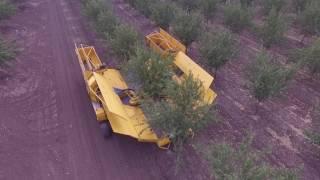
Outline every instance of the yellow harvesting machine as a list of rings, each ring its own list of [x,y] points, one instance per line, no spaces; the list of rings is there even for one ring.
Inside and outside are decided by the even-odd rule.
[[[160,28],[159,32],[153,32],[145,37],[146,43],[150,48],[164,56],[168,55],[172,55],[174,58],[174,63],[181,72],[174,74],[173,80],[180,81],[184,79],[184,77],[190,73],[192,73],[193,77],[197,79],[202,82],[203,86],[204,96],[204,102],[211,105],[217,96],[217,95],[210,87],[214,79],[211,75],[202,68],[189,57],[185,54],[186,52],[186,47],[181,43],[164,30]]]
[[[170,144],[170,140],[166,137],[159,137],[152,129],[148,123],[144,114],[138,103],[136,94],[135,94],[134,90],[130,89],[126,83],[118,70],[106,67],[101,61],[96,52],[93,46],[80,45],[80,47],[75,46],[75,49],[85,81],[87,90],[98,121],[105,137],[110,136],[112,132],[132,137],[141,142],[149,142],[156,143],[161,148],[167,149]]]

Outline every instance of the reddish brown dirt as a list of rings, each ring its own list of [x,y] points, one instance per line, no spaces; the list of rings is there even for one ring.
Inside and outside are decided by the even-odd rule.
[[[302,71],[297,74],[294,80],[289,83],[286,91],[278,97],[273,98],[263,103],[259,104],[252,96],[247,86],[247,82],[245,72],[247,66],[252,60],[257,52],[261,51],[261,44],[256,37],[251,35],[250,32],[244,32],[236,36],[240,47],[238,56],[219,71],[215,83],[215,89],[218,94],[217,106],[224,123],[218,126],[213,125],[197,137],[198,141],[205,143],[209,140],[218,141],[225,139],[230,140],[236,143],[249,131],[255,134],[254,147],[259,150],[263,150],[268,148],[272,148],[272,153],[267,157],[270,162],[275,165],[287,167],[303,167],[301,173],[302,179],[311,180],[316,180],[320,179],[320,148],[309,143],[306,138],[303,132],[310,127],[312,120],[310,116],[310,112],[316,100],[320,98],[320,81],[316,78],[312,78],[307,73]],[[155,30],[154,23],[144,17],[122,0],[113,0],[116,14],[125,22],[137,28],[138,31],[145,35]],[[301,46],[296,40],[290,38],[278,46],[270,49],[270,53],[279,56],[284,61],[289,50]],[[196,44],[190,49],[189,53],[195,60],[199,60],[196,48]],[[212,21],[213,28],[221,28],[221,21]]]
[[[55,179],[60,180],[64,179],[68,180],[109,179],[121,180],[134,179],[208,179],[203,174],[191,168],[184,168],[179,176],[175,176],[173,170],[173,157],[172,153],[161,150],[153,144],[139,143],[131,138],[115,135],[111,139],[106,141],[102,137],[86,92],[79,66],[74,51],[74,42],[79,43],[93,44],[101,47],[80,13],[80,0],[29,0],[19,2],[20,9],[16,15],[1,25],[0,29],[4,34],[5,38],[13,40],[19,48],[19,53],[16,59],[7,70],[1,73],[0,90],[0,112],[1,116],[0,127],[0,179],[8,180],[23,179],[32,180]],[[107,58],[109,64],[115,61],[111,58]],[[101,57],[105,52],[98,48]],[[197,157],[189,159],[196,162]]]

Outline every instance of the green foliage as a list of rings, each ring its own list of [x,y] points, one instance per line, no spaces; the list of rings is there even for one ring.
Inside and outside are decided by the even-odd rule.
[[[144,105],[144,110],[146,108],[147,116],[151,124],[154,129],[158,129],[164,134],[168,135],[173,142],[175,148],[178,152],[182,152],[182,146],[192,134],[202,128],[207,123],[209,119],[208,114],[210,106],[206,105],[199,105],[203,101],[204,95],[202,88],[202,83],[194,79],[194,78],[190,73],[181,83],[173,82],[168,85],[165,92],[167,96],[166,100],[156,102],[152,101]]]
[[[252,6],[252,5],[255,0],[240,0],[240,3],[242,7],[246,8]]]
[[[302,12],[305,8],[309,0],[292,0],[292,3],[293,7],[297,13],[298,13]]]
[[[151,52],[153,51],[148,51],[142,48],[138,47],[134,56],[130,59],[128,68],[132,72],[130,76],[137,76],[132,78],[138,79],[142,85],[143,90],[148,96],[155,97],[159,97],[164,94],[164,90],[171,79],[173,72],[172,74],[171,68],[173,61],[171,57],[166,58],[162,57],[157,53]]]
[[[6,19],[7,18],[14,14],[14,13],[16,10],[16,8],[10,1],[6,0],[1,0],[0,3],[0,20]]]
[[[152,0],[135,0],[134,5],[134,7],[147,17],[148,17],[152,14],[152,10],[151,8],[152,4],[156,1]]]
[[[290,69],[286,69],[275,63],[276,61],[269,56],[266,52],[261,52],[257,57],[255,61],[250,65],[249,70],[249,79],[251,83],[250,84],[253,91],[254,95],[259,101],[263,101],[271,96],[276,95],[282,90],[290,79],[294,72],[294,71]]]
[[[303,67],[307,67],[313,74],[320,74],[320,40],[316,40],[310,47],[308,47],[301,49],[295,50],[295,52],[293,52],[290,58],[290,60],[297,63],[301,66]]]
[[[229,144],[225,143],[210,145],[208,149],[205,153],[206,158],[210,166],[213,177],[217,180],[265,180],[269,179],[286,180],[297,180],[298,176],[294,170],[283,168],[274,168],[267,164],[262,162],[262,154],[252,151],[251,148],[252,139],[248,138],[237,147],[233,147]]]
[[[118,20],[116,18],[113,14],[111,10],[103,10],[105,11],[100,11],[100,12],[97,17],[97,21],[96,25],[98,32],[99,32],[107,36],[108,36],[112,35],[114,31],[118,24]]]
[[[272,9],[276,9],[275,10],[278,14],[286,4],[285,0],[263,0],[262,3],[262,9],[264,13],[265,14],[269,14]]]
[[[311,114],[312,120],[312,129],[305,132],[305,135],[310,139],[312,143],[320,146],[320,103],[318,100],[315,105]]]
[[[1,37],[0,40],[0,65],[2,65],[6,63],[8,61],[14,58],[15,54],[13,50],[8,43],[6,43]]]
[[[320,133],[315,131],[306,131],[305,134],[311,141],[311,143],[315,144],[320,146]]]
[[[208,20],[213,17],[213,16],[216,11],[218,3],[218,0],[201,0],[200,3],[200,8],[201,12],[205,17]]]
[[[266,20],[264,24],[261,28],[260,31],[260,35],[262,40],[265,47],[269,47],[273,44],[278,43],[282,40],[286,31],[287,27],[285,20],[277,13],[275,9],[272,9]]]
[[[301,14],[299,18],[300,23],[304,32],[306,33],[313,34],[320,34],[320,10],[319,12],[320,6],[320,1],[314,0],[312,0],[312,1],[308,3],[305,9]]]
[[[176,11],[172,4],[165,2],[158,1],[152,5],[152,12],[151,16],[154,21],[161,27],[165,29],[168,29],[170,25],[174,18],[174,12]]]
[[[249,9],[245,8],[242,8],[240,5],[236,4],[228,4],[224,9],[224,20],[226,25],[233,31],[238,32],[244,29],[245,27],[250,25],[251,23],[251,17]]]
[[[128,26],[124,25],[118,25],[116,27],[112,37],[111,36],[110,44],[111,42],[111,47],[114,53],[125,60],[128,60],[131,55],[134,55],[135,51],[135,48],[138,43],[138,33],[132,28]]]
[[[179,12],[181,13],[178,13],[173,23],[173,31],[176,36],[187,46],[188,46],[194,41],[197,39],[201,31],[202,27],[202,23],[201,18],[199,14],[192,13],[192,14],[184,12]]]
[[[135,4],[136,0],[126,0],[126,2],[128,2],[131,6],[135,7]]]
[[[86,15],[87,16],[92,19],[92,20],[97,21],[99,13],[104,10],[105,4],[100,0],[88,0],[90,1],[85,1],[84,4],[84,12]]]
[[[199,3],[198,0],[178,0],[178,1],[183,7],[185,9],[189,12],[193,10],[195,10],[199,7]]]
[[[202,38],[200,42],[200,50],[201,58],[206,61],[207,61],[210,66],[215,68],[217,69],[221,66],[225,64],[231,58],[236,54],[236,47],[235,45],[236,43],[231,33],[227,31],[223,31],[225,32],[209,32],[205,34]]]

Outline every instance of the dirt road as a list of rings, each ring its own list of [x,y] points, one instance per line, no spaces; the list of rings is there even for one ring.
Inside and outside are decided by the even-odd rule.
[[[96,43],[93,35],[87,27],[81,16],[80,9],[80,0],[30,0],[19,3],[19,13],[3,24],[0,28],[5,37],[15,41],[18,47],[20,47],[18,55],[9,72],[1,74],[0,91],[0,180],[34,180],[53,179],[60,180],[64,179],[87,180],[111,179],[115,180],[138,179],[189,179],[206,179],[193,173],[193,169],[187,169],[185,174],[175,178],[171,169],[172,165],[172,155],[158,149],[155,145],[139,143],[130,138],[115,135],[112,139],[105,141],[102,137],[86,92],[84,84],[74,51],[74,42],[92,44]],[[101,56],[106,52],[100,51]]]

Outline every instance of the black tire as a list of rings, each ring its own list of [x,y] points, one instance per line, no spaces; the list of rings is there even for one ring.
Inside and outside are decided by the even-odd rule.
[[[104,122],[100,123],[100,128],[102,132],[104,138],[108,138],[111,137],[112,133],[112,129],[109,122]]]

